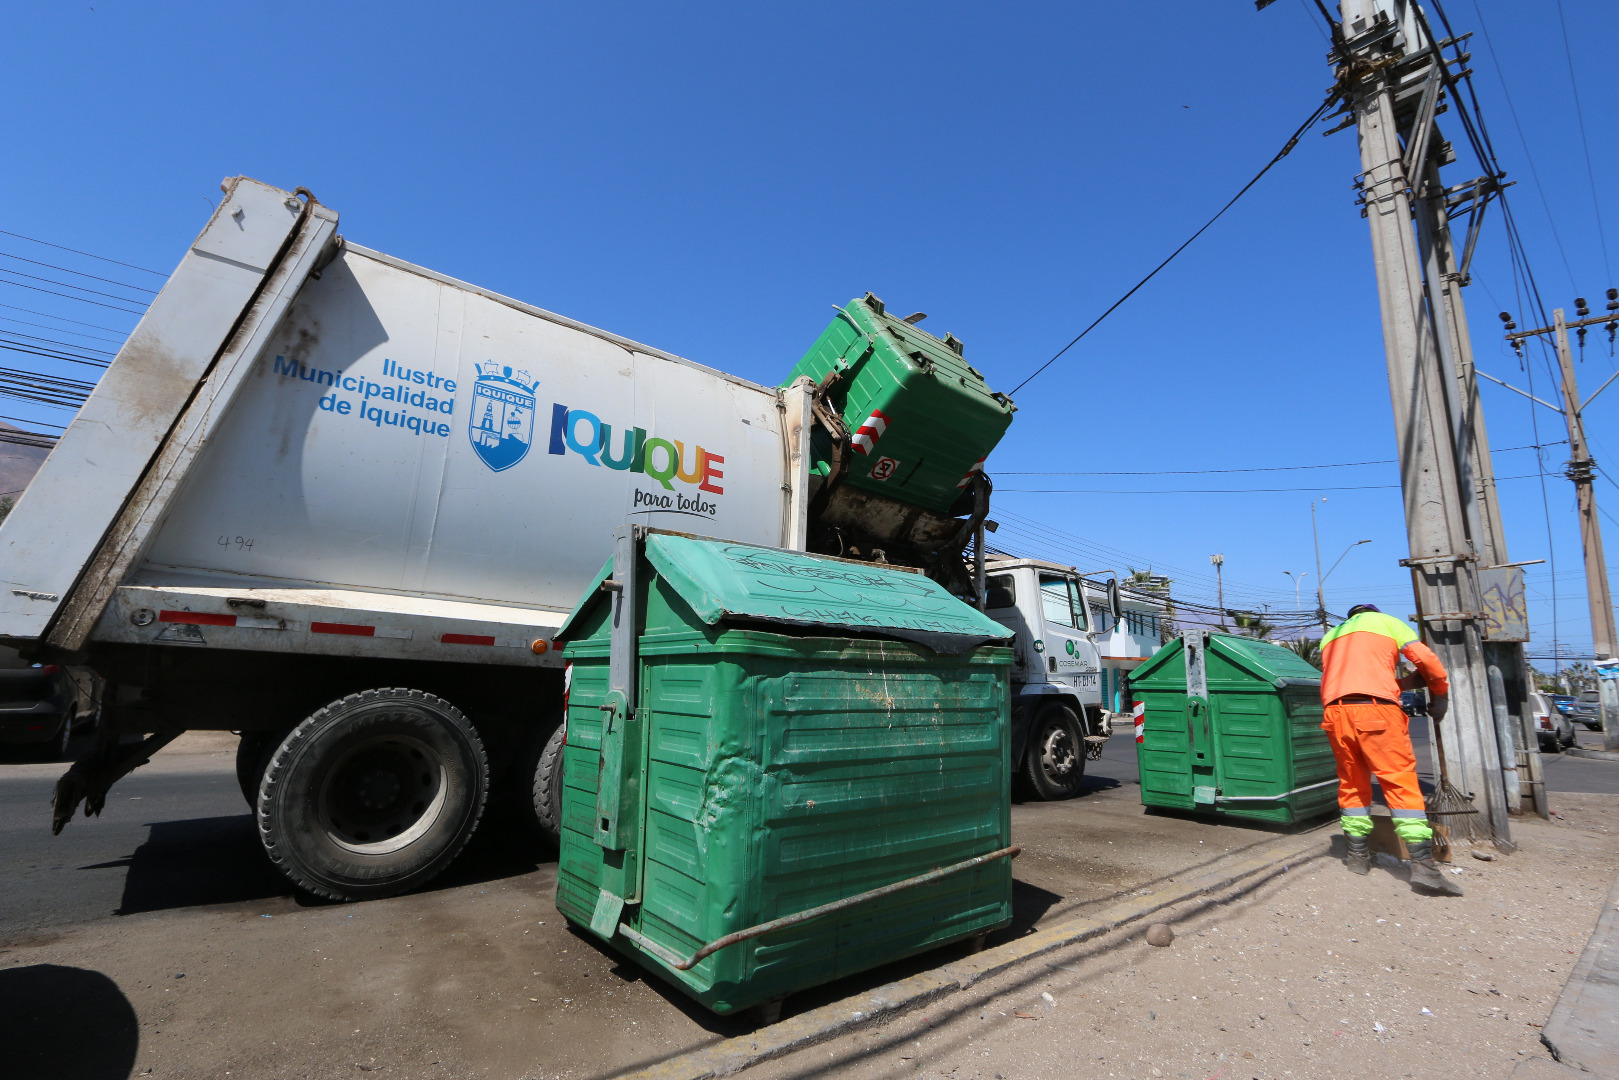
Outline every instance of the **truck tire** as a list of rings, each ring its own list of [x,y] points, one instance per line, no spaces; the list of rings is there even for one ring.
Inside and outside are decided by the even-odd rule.
[[[396,688],[363,691],[324,707],[297,726],[274,751],[257,793],[257,819],[262,844],[273,863],[299,887],[322,897],[345,901],[380,898],[406,892],[427,882],[450,864],[468,842],[482,816],[488,788],[488,764],[481,739],[463,714],[444,700],[420,691]]]
[[[537,760],[532,776],[531,792],[534,820],[540,832],[547,842],[555,845],[560,843],[563,751],[566,738],[566,725],[559,725],[547,738]]]
[[[266,732],[244,732],[240,735],[236,758],[236,773],[240,789],[250,811],[256,811],[260,784],[278,740],[274,734]]]
[[[1041,710],[1030,730],[1022,765],[1022,777],[1025,787],[1038,799],[1049,801],[1068,799],[1078,795],[1083,778],[1085,765],[1085,745],[1078,717],[1072,709],[1063,704],[1052,704]]]

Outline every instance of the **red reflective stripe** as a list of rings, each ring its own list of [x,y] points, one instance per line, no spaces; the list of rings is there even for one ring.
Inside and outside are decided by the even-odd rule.
[[[334,623],[312,622],[310,628],[313,633],[359,636],[371,637],[375,635],[375,627],[368,625]]]
[[[454,644],[493,646],[496,639],[492,636],[487,636],[451,633],[446,633],[441,636],[441,643]]]
[[[159,614],[159,622],[201,625],[236,626],[237,617],[233,615],[189,612],[172,610],[162,610]]]

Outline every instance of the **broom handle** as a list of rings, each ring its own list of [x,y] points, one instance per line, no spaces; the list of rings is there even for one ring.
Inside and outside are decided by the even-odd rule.
[[[1449,786],[1448,768],[1444,751],[1441,729],[1441,721],[1428,716],[1432,734],[1435,741],[1442,785]]]

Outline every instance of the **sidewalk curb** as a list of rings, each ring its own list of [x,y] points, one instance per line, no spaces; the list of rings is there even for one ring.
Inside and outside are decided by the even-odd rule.
[[[702,1080],[730,1076],[762,1062],[839,1036],[851,1030],[907,1013],[1033,959],[1100,936],[1170,906],[1207,893],[1217,891],[1269,871],[1277,873],[1326,855],[1327,838],[1306,834],[1278,851],[1246,857],[1123,900],[1093,915],[1076,917],[988,950],[787,1019],[754,1032],[676,1056],[624,1076],[621,1080]]]
[[[1595,750],[1576,746],[1567,748],[1562,752],[1565,756],[1612,761],[1619,761],[1619,753]]]
[[[1616,876],[1591,936],[1557,1000],[1539,1038],[1558,1061],[1597,1076],[1619,1075],[1619,876]]]

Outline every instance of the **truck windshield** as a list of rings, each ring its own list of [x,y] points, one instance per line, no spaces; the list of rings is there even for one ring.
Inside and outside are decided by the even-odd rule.
[[[1063,577],[1042,575],[1039,580],[1043,618],[1048,622],[1081,630],[1086,626],[1083,604],[1078,592],[1077,583]]]

